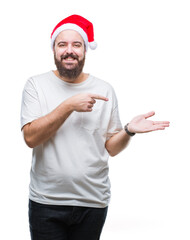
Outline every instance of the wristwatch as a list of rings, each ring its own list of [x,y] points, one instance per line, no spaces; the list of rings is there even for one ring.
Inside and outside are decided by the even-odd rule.
[[[129,123],[127,123],[124,127],[124,129],[129,136],[133,136],[137,133],[133,133],[129,132],[128,127]]]

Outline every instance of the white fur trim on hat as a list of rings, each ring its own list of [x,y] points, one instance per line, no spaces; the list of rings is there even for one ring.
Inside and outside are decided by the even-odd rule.
[[[94,40],[93,42],[89,42],[89,45],[90,49],[95,50],[97,48],[97,44]]]
[[[88,39],[87,35],[84,30],[77,25],[75,24],[69,23],[65,23],[67,24],[64,24],[58,28],[56,30],[53,34],[52,36],[51,43],[52,50],[53,48],[54,42],[59,33],[63,31],[64,30],[74,30],[78,32],[80,34],[84,41],[86,48],[86,52],[88,48]]]

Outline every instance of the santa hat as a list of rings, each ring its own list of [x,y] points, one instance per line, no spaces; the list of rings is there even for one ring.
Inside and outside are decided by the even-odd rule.
[[[59,33],[63,31],[64,30],[74,30],[78,32],[82,37],[84,41],[86,48],[86,50],[87,52],[88,46],[88,44],[90,48],[94,50],[97,46],[97,44],[94,40],[94,36],[93,25],[91,22],[84,18],[78,15],[72,15],[68,17],[67,17],[57,24],[53,31],[51,35],[51,46],[53,50],[53,48],[54,42]]]

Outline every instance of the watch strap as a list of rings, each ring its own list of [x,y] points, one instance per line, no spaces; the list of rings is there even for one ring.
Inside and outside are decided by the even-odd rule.
[[[129,124],[128,122],[124,127],[124,129],[129,136],[133,136],[137,133],[132,133],[128,130],[128,126]]]

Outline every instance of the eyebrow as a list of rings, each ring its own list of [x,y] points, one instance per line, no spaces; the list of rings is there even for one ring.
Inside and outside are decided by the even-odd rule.
[[[68,42],[66,41],[61,41],[56,44],[58,45],[62,43],[64,43],[64,44]],[[72,43],[78,43],[82,45],[82,42],[80,41],[75,41]]]
[[[80,41],[74,41],[74,43],[78,43],[82,45],[82,42]]]

